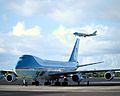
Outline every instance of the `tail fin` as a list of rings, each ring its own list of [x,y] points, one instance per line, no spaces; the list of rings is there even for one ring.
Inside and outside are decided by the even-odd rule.
[[[80,40],[78,37],[76,41],[73,49],[70,57],[69,62],[77,62],[78,56],[79,43],[79,39]]]
[[[94,34],[95,36],[97,32],[98,31],[96,31],[92,33]]]

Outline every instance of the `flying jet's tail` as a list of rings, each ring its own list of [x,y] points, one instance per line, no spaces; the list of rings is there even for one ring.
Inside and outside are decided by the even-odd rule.
[[[92,33],[94,34],[95,36],[97,32],[98,31],[96,31]]]
[[[70,57],[69,62],[77,62],[78,56],[79,44],[80,39],[78,37],[76,41],[73,49]]]

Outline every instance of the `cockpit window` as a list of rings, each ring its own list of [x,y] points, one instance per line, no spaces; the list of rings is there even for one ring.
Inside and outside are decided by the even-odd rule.
[[[20,59],[24,59],[23,55],[22,57],[18,58]]]

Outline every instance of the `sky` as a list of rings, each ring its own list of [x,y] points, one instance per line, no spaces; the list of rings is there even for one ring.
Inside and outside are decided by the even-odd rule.
[[[24,54],[28,54],[36,56],[44,59],[59,60],[66,61],[69,59],[76,37],[72,35],[74,32],[91,33],[97,30],[97,36],[93,37],[85,38],[80,38],[80,42],[79,55],[78,60],[80,64],[85,64],[100,61],[104,61],[104,64],[96,65],[89,67],[80,68],[84,70],[89,69],[112,68],[120,68],[120,63],[119,65],[120,57],[120,19],[120,0],[59,0],[4,0],[0,0],[0,61],[1,69],[12,69],[16,64],[20,56]]]

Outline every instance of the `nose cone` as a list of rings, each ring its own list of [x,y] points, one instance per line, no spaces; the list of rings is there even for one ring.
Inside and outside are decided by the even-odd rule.
[[[73,35],[75,35],[75,36],[79,34],[76,32],[74,32]]]

